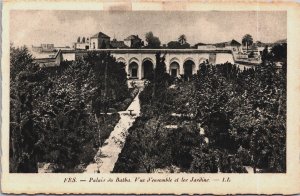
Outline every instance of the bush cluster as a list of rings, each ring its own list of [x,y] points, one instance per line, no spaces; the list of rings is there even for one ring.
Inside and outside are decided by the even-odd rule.
[[[254,172],[286,172],[286,60],[282,69],[277,69],[271,54],[262,64],[252,69],[241,70],[235,65],[228,63],[216,65],[205,63],[201,64],[198,72],[188,81],[177,80],[176,85],[169,89],[170,83],[168,77],[163,74],[155,75],[160,80],[154,80],[140,93],[141,108],[142,114],[130,129],[125,145],[115,166],[114,172],[154,172],[158,168],[165,168],[173,166],[179,167],[181,172],[203,173],[208,172],[223,172],[227,173],[234,172],[240,173],[247,172],[244,166],[250,166]],[[157,60],[158,65],[164,60]],[[174,124],[173,128],[167,127]]]
[[[98,149],[109,135],[120,118],[117,112],[121,107],[115,107],[122,104],[127,98],[131,99],[127,85],[125,67],[124,63],[119,63],[108,53],[100,53],[90,52],[82,58],[78,58],[73,62],[64,62],[60,67],[54,67],[40,68],[35,62],[26,47],[20,48],[11,47],[10,104],[10,172],[38,172],[37,164],[41,162],[53,163],[57,165],[56,172],[75,172],[74,168],[81,164],[87,164],[92,161]],[[105,114],[112,111],[111,115]]]

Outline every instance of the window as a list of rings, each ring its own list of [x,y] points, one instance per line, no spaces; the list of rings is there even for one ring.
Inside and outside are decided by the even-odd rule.
[[[95,49],[95,42],[93,42],[93,49]]]

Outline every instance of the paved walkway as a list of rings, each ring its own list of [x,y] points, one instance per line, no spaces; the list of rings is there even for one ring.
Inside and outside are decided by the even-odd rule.
[[[100,172],[103,173],[111,173],[118,158],[119,154],[121,151],[124,145],[126,138],[128,134],[128,130],[132,125],[135,120],[140,114],[140,102],[138,97],[139,93],[137,95],[126,111],[119,112],[120,116],[120,120],[119,121],[116,125],[114,129],[111,133],[109,137],[104,143],[102,147],[100,147],[95,157],[95,160],[100,158],[102,162],[103,162],[101,167],[100,168]],[[88,165],[86,169],[85,173],[94,173],[98,172],[97,163],[93,163],[89,165]],[[133,116],[129,115],[129,110],[133,110],[132,111]]]

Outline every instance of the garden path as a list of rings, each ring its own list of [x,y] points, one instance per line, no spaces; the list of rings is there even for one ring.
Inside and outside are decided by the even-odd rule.
[[[140,114],[140,109],[139,92],[133,100],[129,106],[126,111],[117,112],[120,114],[120,119],[111,133],[108,139],[104,143],[102,147],[100,147],[94,159],[103,163],[99,168],[97,163],[92,163],[87,166],[84,173],[96,173],[100,171],[102,173],[111,173],[117,160],[120,153],[125,143],[126,138],[128,134],[128,130],[132,125],[135,120]],[[132,116],[129,114],[132,109]]]

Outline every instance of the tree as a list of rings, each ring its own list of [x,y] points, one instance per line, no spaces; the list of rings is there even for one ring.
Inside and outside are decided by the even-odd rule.
[[[31,54],[29,52],[27,47],[24,47],[16,48],[13,46],[11,46],[10,49],[10,80],[14,81],[16,76],[22,71],[28,69],[33,66],[33,58]]]
[[[35,114],[33,101],[39,96],[43,87],[38,84],[40,79],[41,79],[39,70],[37,65],[33,63],[33,60],[26,47],[16,48],[11,45],[10,52],[11,73],[10,88],[10,151],[9,155],[10,161],[10,172],[32,173],[37,172],[37,155],[39,140],[38,135],[39,129],[37,121],[38,115]]]
[[[276,45],[272,47],[271,52],[272,56],[274,61],[283,61],[287,59],[287,44],[285,43],[281,44],[276,44]]]
[[[186,36],[183,34],[179,36],[178,41],[181,45],[185,44],[187,40]]]
[[[261,59],[263,63],[269,58],[268,46],[265,46],[264,51],[263,49]]]
[[[141,41],[137,41],[133,42],[131,48],[140,48],[144,46],[144,42],[140,40]]]
[[[90,67],[84,63],[81,59],[78,59],[64,69],[59,67],[47,68],[43,68],[46,75],[44,78],[47,78],[44,85],[46,88],[43,94],[33,102],[35,112],[38,117],[36,122],[41,128],[39,131],[39,137],[41,141],[41,151],[38,155],[38,161],[43,162],[54,163],[57,167],[58,170],[52,172],[60,172],[73,171],[74,167],[82,162],[84,150],[94,149],[92,148],[93,147],[87,148],[86,146],[87,140],[91,147],[95,142],[95,136],[97,132],[97,127],[92,113],[87,109],[87,105],[90,105],[91,86],[86,79],[88,75]],[[46,82],[50,84],[48,86]]]
[[[115,58],[109,53],[103,52],[100,53],[96,52],[88,52],[87,56],[84,59],[85,63],[91,66],[90,77],[90,81],[95,88],[92,98],[93,102],[93,108],[98,115],[101,112],[105,112],[113,102],[118,101],[124,100],[129,94],[127,84],[127,80],[125,68],[125,63],[117,62]]]
[[[188,43],[181,44],[177,41],[171,41],[167,44],[168,48],[175,49],[181,49],[190,48],[190,44]]]
[[[156,56],[156,66],[154,71],[153,90],[153,98],[156,99],[161,99],[164,97],[166,86],[167,79],[166,76],[166,66],[164,60],[165,62],[165,56],[161,57],[161,53],[157,51]]]
[[[181,46],[181,44],[177,41],[171,41],[167,44],[168,48],[175,49],[179,49]]]
[[[248,51],[248,47],[252,45],[253,43],[253,39],[251,35],[249,34],[248,34],[244,35],[244,37],[242,39],[242,44],[247,47],[247,53]]]
[[[151,48],[160,48],[161,43],[158,37],[154,36],[152,32],[151,31],[147,33],[146,32],[145,38],[146,36],[146,40],[148,44],[148,46],[146,47]]]
[[[179,47],[182,49],[185,49],[190,48],[190,44],[189,43],[185,43]]]
[[[106,118],[107,123],[102,121],[98,123],[97,119],[103,111],[123,101],[130,96],[127,85],[127,81],[125,67],[124,63],[117,62],[115,58],[108,53],[101,53],[93,52],[89,53],[83,58],[78,58],[70,64],[66,66],[40,68],[34,61],[26,47],[15,48],[11,45],[10,54],[11,71],[10,80],[10,140],[9,144],[10,172],[29,173],[33,173],[38,172],[37,162],[42,162],[53,163],[58,166],[56,172],[73,172],[76,165],[83,163],[89,163],[93,158],[96,152],[99,147],[109,135],[107,130],[117,122],[111,124],[110,119],[118,119],[112,116]],[[101,136],[101,143],[98,137],[100,129],[105,136]]]

